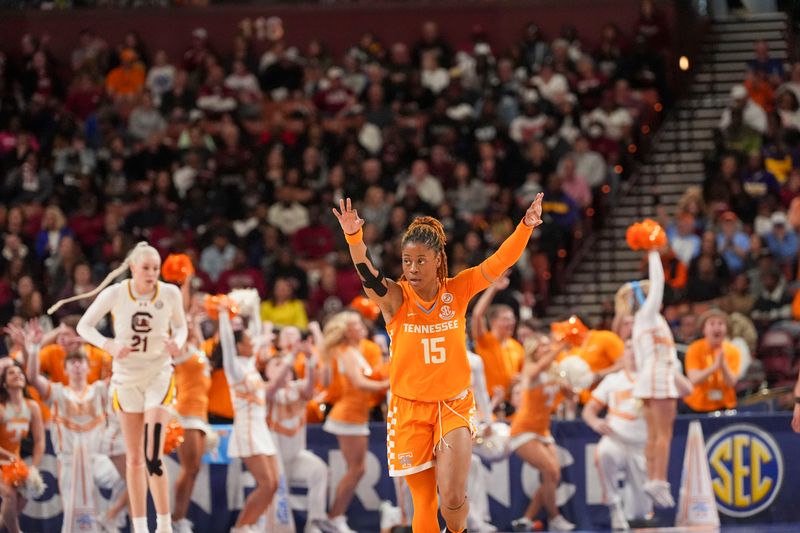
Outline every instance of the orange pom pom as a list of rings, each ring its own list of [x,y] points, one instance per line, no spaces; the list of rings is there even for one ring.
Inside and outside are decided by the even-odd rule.
[[[170,254],[163,263],[162,268],[162,276],[166,281],[179,284],[183,284],[187,278],[196,272],[190,258],[185,254]]]
[[[642,242],[644,248],[648,250],[656,250],[667,244],[667,236],[662,226],[657,222],[651,219],[645,219],[642,223],[644,230],[644,240]]]
[[[577,316],[571,316],[567,321],[551,323],[551,330],[553,337],[556,341],[565,341],[572,345],[577,345],[581,343],[585,334],[589,331],[587,327]]]
[[[218,320],[219,316],[219,310],[220,306],[228,310],[230,319],[238,314],[239,310],[237,304],[225,294],[219,294],[217,295],[208,295],[205,297],[204,304],[205,311],[212,320]]]
[[[168,423],[164,445],[164,454],[170,454],[180,446],[184,441],[184,436],[185,430],[177,419],[173,419]]]
[[[636,251],[641,249],[640,242],[641,227],[641,223],[637,222],[628,227],[626,234],[626,239],[627,243],[632,250]]]
[[[661,248],[667,244],[667,236],[662,226],[657,222],[651,219],[647,219],[633,224],[627,229],[626,236],[626,240],[629,246],[633,250],[656,250]]]
[[[350,307],[356,311],[365,319],[373,321],[379,316],[380,312],[379,306],[368,298],[364,296],[358,296],[351,301]]]
[[[0,466],[4,483],[10,486],[18,488],[22,486],[27,479],[29,471],[25,462],[18,458],[16,458],[10,462]]]

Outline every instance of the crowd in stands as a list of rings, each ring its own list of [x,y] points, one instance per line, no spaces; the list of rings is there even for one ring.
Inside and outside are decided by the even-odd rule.
[[[44,312],[53,301],[89,291],[122,261],[135,242],[147,239],[161,254],[186,253],[196,268],[192,290],[212,294],[253,287],[261,297],[260,316],[283,332],[266,351],[294,356],[314,350],[299,332],[351,305],[363,291],[331,207],[350,197],[366,222],[362,235],[374,263],[395,279],[402,274],[398,242],[412,217],[432,214],[447,229],[450,276],[483,260],[512,230],[534,197],[544,190],[543,220],[517,267],[479,298],[470,321],[470,347],[482,358],[491,408],[499,420],[519,406],[519,380],[526,356],[524,344],[543,327],[532,318],[542,311],[558,273],[588,231],[601,224],[604,213],[669,96],[664,59],[669,32],[650,0],[643,0],[639,24],[627,34],[607,23],[596,47],[582,41],[572,26],[548,40],[533,22],[521,28],[521,40],[508,50],[493,50],[489,34],[476,25],[469,43],[453,44],[434,22],[424,22],[416,42],[383,43],[369,32],[337,59],[318,40],[290,47],[280,18],[243,20],[229,52],[217,53],[213,36],[196,27],[181,58],[149,50],[145,39],[130,31],[117,43],[107,43],[91,29],[82,30],[66,64],[55,59],[46,36],[25,35],[18,50],[0,50],[0,324],[17,326],[36,319],[50,332],[67,334],[92,300],[70,302],[49,318]],[[800,319],[800,296],[795,298],[800,220],[800,64],[787,77],[781,61],[771,59],[765,43],[756,43],[758,59],[751,64],[744,84],[731,89],[731,104],[722,115],[704,187],[686,190],[674,213],[659,211],[670,242],[662,254],[667,280],[666,309],[693,392],[682,406],[699,413],[736,407],[736,387],[759,386],[764,379],[743,374],[757,356],[771,383],[784,384],[793,378],[791,360],[782,356],[799,331],[787,319]],[[584,361],[592,377],[561,411],[591,403],[591,389],[630,363],[631,320],[609,321],[592,330],[583,325],[565,339],[564,352],[548,354],[547,365],[573,355]],[[229,421],[233,416],[224,375],[218,368],[212,378],[209,411],[213,421]],[[213,326],[196,332],[209,356],[215,352]],[[60,357],[42,358],[42,372],[54,379]],[[0,356],[21,349],[10,332],[0,347]],[[98,352],[92,359],[107,377],[109,358]],[[311,405],[308,421],[321,422],[325,410]],[[372,343],[378,361],[386,345]]]
[[[800,319],[800,294],[796,292],[798,276],[798,231],[800,227],[800,104],[800,64],[796,63],[786,70],[783,60],[772,57],[766,42],[760,41],[754,44],[756,59],[749,62],[743,83],[733,86],[714,136],[715,148],[706,158],[706,177],[702,187],[691,187],[683,194],[672,212],[664,208],[659,209],[660,222],[668,229],[669,247],[662,255],[668,280],[667,313],[675,326],[676,340],[686,345],[703,335],[697,317],[709,308],[717,307],[731,314],[731,337],[742,339],[741,347],[756,360],[750,379],[745,379],[741,388],[750,389],[766,377],[771,385],[785,385],[793,381],[798,369],[792,366],[797,329],[790,321]]]
[[[521,28],[521,40],[509,50],[493,50],[487,32],[475,26],[470,43],[455,44],[432,22],[425,22],[415,42],[383,43],[368,32],[340,57],[333,58],[320,41],[305,42],[303,50],[288,45],[280,18],[243,20],[231,48],[215,42],[204,28],[196,28],[182,57],[169,57],[133,31],[108,44],[89,28],[81,32],[66,64],[57,60],[46,35],[25,35],[18,49],[0,50],[0,163],[2,167],[0,321],[39,317],[51,302],[89,287],[117,265],[134,242],[145,238],[162,252],[187,252],[195,259],[202,290],[212,292],[255,286],[265,300],[264,319],[304,327],[306,321],[342,307],[361,291],[329,206],[345,195],[353,198],[367,223],[364,232],[373,257],[394,277],[398,276],[397,239],[411,217],[422,214],[438,215],[448,229],[451,274],[479,261],[508,234],[535,193],[546,190],[545,221],[513,281],[526,307],[546,300],[553,274],[591,224],[590,218],[631,166],[628,146],[635,143],[667,83],[661,55],[667,41],[667,27],[650,2],[644,1],[639,25],[627,34],[608,23],[597,46],[584,43],[572,26],[548,40],[533,22]],[[80,312],[80,303],[62,313]]]

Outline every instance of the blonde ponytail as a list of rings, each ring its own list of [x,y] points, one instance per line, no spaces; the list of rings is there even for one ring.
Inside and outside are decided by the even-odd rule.
[[[633,283],[627,282],[620,287],[617,291],[614,298],[615,310],[615,316],[632,316],[640,306],[636,300],[636,293]],[[643,280],[638,282],[640,288],[646,295],[649,290],[649,280]]]
[[[63,306],[68,303],[92,297],[96,295],[113,282],[114,279],[123,274],[130,268],[130,264],[137,262],[140,256],[144,253],[150,253],[151,251],[160,257],[156,249],[151,246],[145,241],[140,241],[131,251],[122,263],[117,268],[110,272],[98,286],[91,291],[59,300],[47,310],[47,314],[51,315]]]
[[[331,317],[326,323],[323,329],[322,358],[329,363],[334,357],[336,349],[344,343],[348,326],[352,322],[361,320],[361,316],[355,312],[351,311],[342,311]]]

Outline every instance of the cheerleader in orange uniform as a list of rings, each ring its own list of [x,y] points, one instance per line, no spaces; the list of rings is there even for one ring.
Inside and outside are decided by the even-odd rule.
[[[528,244],[533,228],[541,224],[542,197],[541,193],[529,207],[524,218],[496,252],[478,266],[464,270],[452,279],[447,276],[446,235],[440,222],[430,217],[417,218],[408,228],[401,242],[403,278],[398,282],[387,279],[371,260],[363,240],[363,221],[353,209],[349,199],[340,201],[339,210],[333,210],[346,236],[351,256],[369,298],[378,305],[387,323],[387,330],[392,340],[390,376],[392,398],[387,413],[387,452],[390,476],[406,476],[414,503],[413,530],[417,533],[439,532],[437,487],[442,499],[441,510],[449,531],[458,532],[465,530],[469,508],[466,495],[467,479],[471,464],[474,402],[470,387],[471,375],[466,349],[466,314],[469,301],[517,261]]]
[[[205,353],[198,347],[203,340],[196,315],[188,317],[189,337],[183,352],[173,360],[177,394],[175,407],[184,430],[183,443],[177,450],[180,468],[175,487],[175,498],[173,514],[173,533],[192,533],[192,523],[186,518],[193,489],[205,449],[206,435],[211,429],[207,421],[209,390],[211,386],[210,363]]]
[[[347,465],[347,470],[336,488],[335,497],[329,513],[330,519],[342,533],[348,533],[352,531],[347,524],[345,514],[353,496],[357,484],[364,472],[369,432],[368,423],[371,393],[385,391],[389,386],[388,380],[375,381],[369,378],[372,373],[372,369],[358,349],[360,342],[366,337],[367,331],[359,314],[345,310],[331,318],[325,325],[323,331],[324,343],[323,356],[338,367],[341,395],[330,412],[323,427],[324,430],[337,436],[338,443]]]
[[[576,527],[561,515],[556,504],[556,489],[560,481],[560,468],[554,440],[550,432],[550,416],[560,393],[560,385],[550,369],[559,351],[558,345],[552,344],[548,336],[542,336],[528,340],[526,344],[526,361],[523,368],[520,385],[521,403],[511,425],[510,449],[522,459],[540,472],[541,484],[531,501],[523,517],[513,521],[514,531],[533,530],[533,520],[543,505],[547,513],[549,529],[555,531],[569,531]]]
[[[33,400],[26,398],[24,393],[27,383],[23,369],[19,363],[13,362],[6,365],[0,374],[0,462],[4,463],[14,460],[20,460],[21,441],[31,433],[34,443],[31,464],[38,468],[44,453],[45,443],[44,425],[39,407]],[[1,526],[11,533],[16,533],[20,531],[18,517],[25,503],[24,499],[15,488],[0,480],[0,496],[2,500],[0,511]]]

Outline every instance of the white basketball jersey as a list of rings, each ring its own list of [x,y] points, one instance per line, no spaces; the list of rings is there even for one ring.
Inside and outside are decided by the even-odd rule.
[[[108,395],[108,389],[105,382],[99,381],[89,385],[83,392],[78,392],[59,383],[52,383],[48,400],[52,412],[55,436],[54,441],[54,448],[58,455],[73,453],[73,445],[77,434],[82,434],[84,445],[88,447],[85,451],[92,453],[98,451],[106,425],[105,411]]]
[[[128,386],[144,384],[173,362],[165,347],[165,343],[171,336],[170,322],[176,307],[182,305],[177,287],[159,282],[153,295],[145,298],[137,299],[132,291],[131,280],[125,280],[116,285],[116,299],[112,311],[115,341],[130,346],[132,350],[128,356],[123,358],[114,358],[112,380],[116,383]]]

